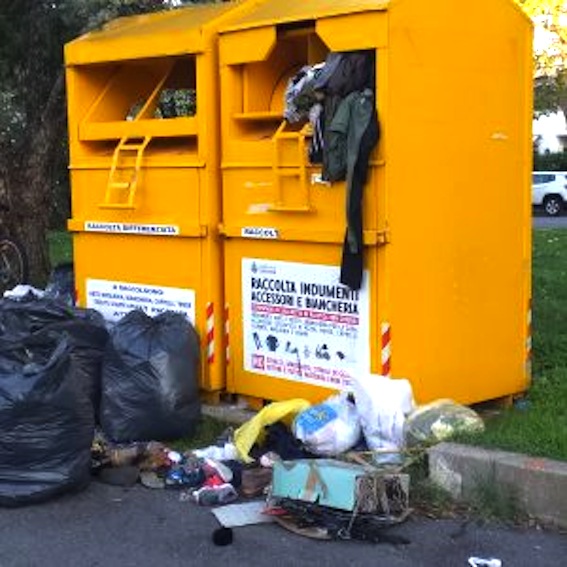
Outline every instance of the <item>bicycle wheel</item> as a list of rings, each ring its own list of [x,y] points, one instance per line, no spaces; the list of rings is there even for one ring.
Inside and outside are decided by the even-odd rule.
[[[25,282],[27,278],[27,263],[25,254],[21,246],[11,238],[3,237],[0,240],[0,293],[11,289],[17,285]]]

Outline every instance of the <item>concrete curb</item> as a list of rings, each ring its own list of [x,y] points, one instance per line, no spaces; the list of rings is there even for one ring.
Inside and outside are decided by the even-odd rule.
[[[543,522],[567,529],[567,463],[548,459],[531,457],[520,454],[451,443],[443,443],[429,449],[429,472],[431,480],[449,492],[455,499],[466,500],[471,498],[481,483],[496,483],[502,490],[514,495],[519,505],[526,514]]]

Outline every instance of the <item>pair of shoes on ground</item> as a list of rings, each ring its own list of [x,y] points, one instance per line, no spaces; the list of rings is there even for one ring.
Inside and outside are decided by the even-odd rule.
[[[225,483],[217,486],[205,486],[193,492],[193,499],[200,505],[211,506],[215,505],[226,504],[233,502],[238,498],[238,494],[235,488],[230,483]]]

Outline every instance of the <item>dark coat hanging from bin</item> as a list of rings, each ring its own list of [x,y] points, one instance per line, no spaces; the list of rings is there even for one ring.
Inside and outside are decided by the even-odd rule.
[[[331,182],[346,179],[346,212],[347,226],[343,248],[340,281],[352,289],[359,290],[362,284],[363,270],[363,240],[362,211],[363,189],[366,182],[368,166],[371,152],[379,140],[379,128],[374,96],[375,74],[375,54],[370,51],[356,51],[345,53],[330,53],[322,70],[315,81],[313,88],[325,94],[323,115],[324,119],[322,170],[323,179]]]

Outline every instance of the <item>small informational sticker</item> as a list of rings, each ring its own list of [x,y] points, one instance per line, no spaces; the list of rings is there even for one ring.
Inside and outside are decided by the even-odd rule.
[[[93,232],[112,233],[157,236],[174,236],[179,235],[180,231],[178,226],[174,225],[152,224],[124,223],[118,222],[85,221],[84,226],[84,230],[88,232]]]
[[[185,315],[191,323],[195,324],[195,291],[191,289],[166,287],[160,286],[95,279],[87,279],[86,290],[87,307],[99,311],[107,321],[115,322],[132,310],[141,310],[151,316],[167,311],[179,312]]]
[[[242,258],[242,317],[244,367],[246,371],[273,377],[337,389],[350,389],[354,378],[361,373],[368,373],[370,369],[370,331],[369,274],[365,273],[363,289],[354,291],[339,283],[340,268],[332,266],[287,262],[263,259]]]
[[[241,236],[245,238],[266,239],[279,239],[279,232],[276,228],[262,227],[243,227],[241,231]]]

